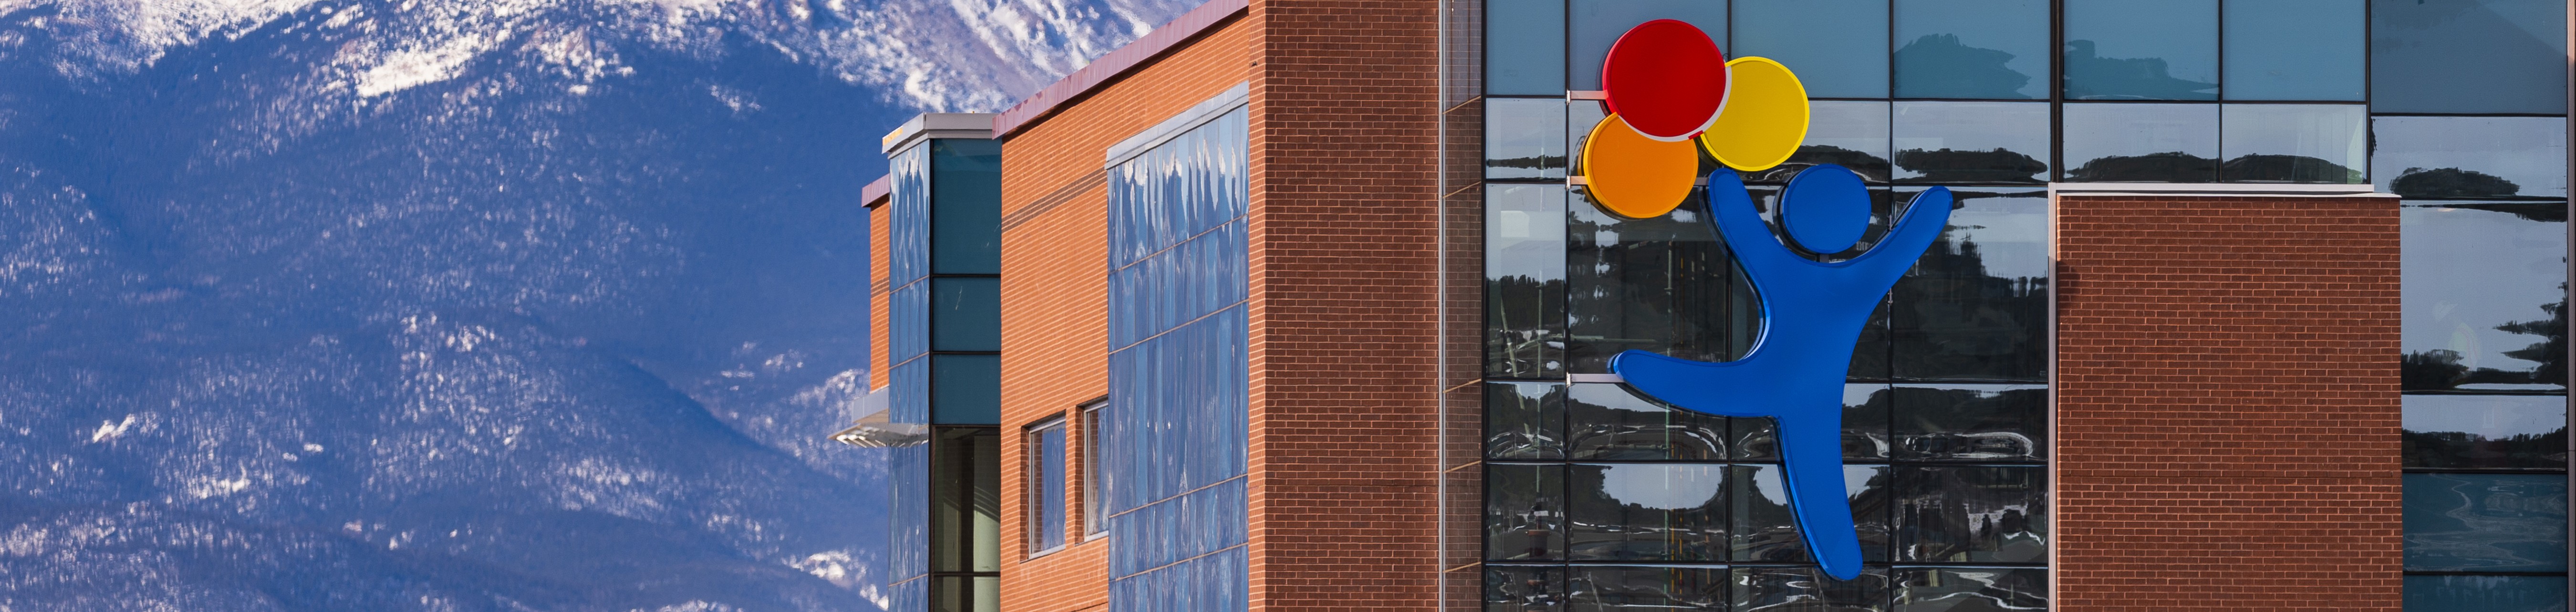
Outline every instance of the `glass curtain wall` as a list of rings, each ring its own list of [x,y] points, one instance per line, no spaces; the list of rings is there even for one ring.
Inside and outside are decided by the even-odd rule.
[[[981,139],[930,139],[893,155],[890,228],[889,423],[928,426],[927,440],[895,448],[891,461],[893,609],[971,612],[998,607],[999,537],[998,325],[999,143]]]
[[[1220,612],[1248,608],[1246,461],[1248,440],[1247,271],[1248,150],[1246,109],[1238,107],[1110,169],[1108,189],[1109,397],[1101,412],[1106,502],[1110,535],[1110,607],[1124,611]]]
[[[1481,521],[1482,581],[1472,598],[1485,610],[1764,610],[1824,606],[1839,610],[2012,609],[2046,609],[2045,561],[2050,539],[2045,476],[2048,204],[2042,184],[2056,176],[2049,2],[1900,0],[1620,2],[1604,0],[1493,0],[1486,2],[1480,159],[1471,181],[1483,204],[1484,342]],[[1805,145],[1781,168],[1743,175],[1766,210],[1795,171],[1824,162],[1852,168],[1870,184],[1876,210],[1867,245],[1906,201],[1933,184],[1959,195],[1951,227],[1891,293],[1862,335],[1846,389],[1846,476],[1868,566],[1857,580],[1836,581],[1815,569],[1789,515],[1771,421],[1699,416],[1632,394],[1616,383],[1567,381],[1607,372],[1608,357],[1630,348],[1713,362],[1740,357],[1759,329],[1759,304],[1710,226],[1699,194],[1663,217],[1632,220],[1604,211],[1564,179],[1584,173],[1573,153],[1605,110],[1578,92],[1599,89],[1597,71],[1609,43],[1584,44],[1656,17],[1696,23],[1733,56],[1757,55],[1781,60],[1810,88],[1814,118]],[[1566,40],[1559,50],[1533,43]]]
[[[2567,199],[2566,4],[2540,0],[2373,0],[2369,5],[2370,177],[2378,190],[2402,196],[2402,351],[2406,608],[2411,611],[2529,612],[2568,609],[2568,538],[2566,305]]]
[[[1451,129],[1480,131],[1448,187],[1482,203],[1484,431],[1483,602],[1488,609],[1551,610],[1634,604],[1701,610],[1768,606],[1772,585],[1795,584],[1864,609],[1973,598],[2009,608],[2038,609],[2047,527],[2043,477],[2047,204],[2039,185],[2050,181],[2364,184],[2403,197],[2407,607],[2412,610],[2562,610],[2566,600],[2566,5],[2548,0],[1808,0],[1489,0],[1460,20],[1482,32],[1452,46],[1484,61],[1452,79]],[[1632,347],[1711,361],[1740,353],[1758,315],[1694,201],[1659,219],[1622,219],[1597,209],[1563,179],[1583,174],[1573,153],[1603,110],[1590,100],[1607,37],[1638,21],[1668,16],[1701,25],[1733,56],[1769,56],[1796,70],[1814,98],[1808,141],[1782,168],[1744,176],[1760,199],[1802,167],[1831,162],[1859,171],[1879,193],[1880,219],[1927,185],[1949,186],[1961,197],[1952,230],[1889,296],[1852,363],[1847,454],[1874,573],[1853,584],[1807,581],[1783,523],[1769,523],[1763,422],[1689,416],[1600,383],[1566,384],[1568,375],[1600,374],[1607,356]],[[1943,530],[1962,533],[2010,535],[1970,542]]]

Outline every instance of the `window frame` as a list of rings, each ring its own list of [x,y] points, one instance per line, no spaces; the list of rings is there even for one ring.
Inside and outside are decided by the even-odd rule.
[[[1072,439],[1067,420],[1062,412],[1036,420],[1021,428],[1022,462],[1022,538],[1026,559],[1034,559],[1064,550],[1076,541],[1066,532],[1067,506],[1065,477],[1067,453],[1066,443]],[[1046,478],[1049,456],[1044,437],[1050,433],[1059,434],[1059,440],[1052,450],[1057,476],[1051,484]],[[1058,505],[1053,513],[1042,512],[1048,498],[1046,489],[1050,484],[1059,489],[1053,500]],[[1052,546],[1045,546],[1043,535],[1051,517],[1056,541]]]
[[[1108,397],[1102,396],[1079,404],[1073,409],[1079,420],[1072,432],[1074,442],[1075,476],[1081,496],[1081,543],[1107,539],[1109,529],[1103,478],[1100,428],[1104,422]]]

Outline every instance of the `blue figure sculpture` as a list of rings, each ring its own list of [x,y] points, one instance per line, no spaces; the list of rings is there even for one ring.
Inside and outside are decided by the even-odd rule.
[[[1843,387],[1858,333],[1880,300],[1944,229],[1953,205],[1949,191],[1936,186],[1917,196],[1896,223],[1870,250],[1847,260],[1823,263],[1791,251],[1757,214],[1748,193],[1733,171],[1722,169],[1710,175],[1707,192],[1710,222],[1732,251],[1761,302],[1762,326],[1749,352],[1741,359],[1719,363],[1700,362],[1633,350],[1614,356],[1609,368],[1637,391],[1686,410],[1735,417],[1771,417],[1776,421],[1791,507],[1811,554],[1826,573],[1841,579],[1855,578],[1863,563],[1845,486],[1840,444]],[[1837,253],[1851,248],[1868,227],[1869,197],[1860,179],[1845,167],[1820,164],[1796,174],[1780,195],[1780,216],[1788,238],[1811,253]]]

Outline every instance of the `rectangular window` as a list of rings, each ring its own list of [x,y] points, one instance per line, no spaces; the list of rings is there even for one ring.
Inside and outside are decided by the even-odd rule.
[[[1107,402],[1103,399],[1087,403],[1078,409],[1080,421],[1076,431],[1083,510],[1086,539],[1104,537],[1108,529],[1103,478],[1109,471],[1100,464],[1105,453],[1101,452],[1101,444],[1105,438],[1101,428],[1105,426],[1103,410]]]
[[[1065,500],[1066,423],[1060,416],[1029,426],[1023,433],[1024,477],[1027,487],[1024,496],[1027,506],[1025,531],[1031,556],[1044,554],[1061,548],[1066,544],[1065,527],[1067,523]]]

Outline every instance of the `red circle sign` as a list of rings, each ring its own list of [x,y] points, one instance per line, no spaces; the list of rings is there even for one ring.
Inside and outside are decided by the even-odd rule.
[[[1721,107],[1727,89],[1727,69],[1723,52],[1703,31],[1681,20],[1661,19],[1640,24],[1619,38],[1608,53],[1602,73],[1602,84],[1610,111],[1625,118],[1629,125],[1645,136],[1664,141],[1684,140],[1708,128]]]

